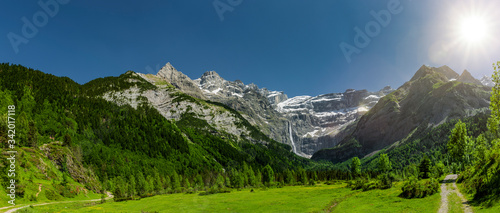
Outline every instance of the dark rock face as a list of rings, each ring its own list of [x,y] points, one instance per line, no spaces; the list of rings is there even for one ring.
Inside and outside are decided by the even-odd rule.
[[[332,93],[314,97],[308,96],[300,96],[289,99],[284,92],[270,91],[265,88],[260,89],[256,84],[245,85],[240,80],[232,81],[223,80],[215,71],[210,71],[203,74],[200,79],[193,80],[198,85],[204,96],[211,100],[223,103],[242,113],[253,124],[257,126],[266,134],[277,141],[291,145],[297,154],[309,157],[317,150],[334,146],[345,136],[341,130],[354,121],[376,104],[381,97],[393,91],[389,86],[378,92],[370,92],[363,90],[348,89],[343,93]]]
[[[489,88],[479,85],[465,84],[458,81],[450,81],[449,77],[459,76],[450,72],[442,67],[438,68],[433,68],[422,66],[417,72],[411,81],[407,82],[395,91],[381,99],[371,110],[360,118],[352,134],[341,141],[339,147],[318,152],[313,157],[313,159],[325,159],[337,162],[345,160],[355,156],[363,156],[373,151],[381,149],[395,142],[404,138],[412,131],[420,125],[431,126],[435,126],[443,123],[451,119],[461,118],[472,115],[475,109],[485,108],[489,106]]]

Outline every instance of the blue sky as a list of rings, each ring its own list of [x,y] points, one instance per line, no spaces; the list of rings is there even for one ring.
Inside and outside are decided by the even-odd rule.
[[[20,64],[59,76],[67,76],[79,83],[85,83],[95,78],[109,76],[117,76],[129,70],[144,73],[156,73],[159,68],[168,62],[193,79],[200,77],[205,71],[214,70],[227,80],[240,80],[273,90],[285,91],[290,97],[300,95],[315,95],[334,92],[342,92],[349,88],[376,91],[387,85],[398,87],[411,78],[418,68],[424,64],[435,66],[447,65],[459,73],[466,68],[476,77],[492,74],[491,64],[500,59],[500,45],[493,37],[499,27],[495,20],[500,20],[493,10],[499,6],[491,1],[476,1],[384,0],[370,1],[352,0],[348,1],[318,0],[313,1],[299,0],[208,0],[95,1],[59,0],[58,11],[50,15],[35,1],[23,1],[5,0],[0,7],[0,61]],[[487,22],[490,38],[474,44],[465,44],[455,30],[461,18],[479,13]],[[384,26],[373,25],[376,21],[370,12],[389,11],[390,4],[401,12],[391,15],[391,20]],[[358,49],[354,42],[356,26],[365,33],[367,25],[372,27],[370,42]],[[349,64],[339,45],[343,42],[357,48]],[[23,17],[33,24],[38,33],[27,30],[28,38],[23,33]],[[213,2],[228,10],[222,13],[222,21]],[[56,0],[41,0],[41,2],[57,2]],[[15,36],[17,44],[13,45],[11,41]],[[27,43],[21,43],[19,38],[24,38]]]

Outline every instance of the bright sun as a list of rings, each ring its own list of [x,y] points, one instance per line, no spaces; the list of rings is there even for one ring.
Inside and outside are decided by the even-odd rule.
[[[485,38],[487,34],[487,29],[486,22],[483,18],[476,16],[472,16],[474,17],[470,17],[463,19],[460,28],[460,32],[463,40],[464,40],[470,43],[481,43]]]

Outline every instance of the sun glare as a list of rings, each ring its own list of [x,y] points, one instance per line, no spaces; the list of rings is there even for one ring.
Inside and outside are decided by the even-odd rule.
[[[472,16],[474,17],[469,17],[464,19],[461,24],[460,27],[460,31],[462,39],[470,43],[479,43],[483,42],[487,34],[487,26],[486,22],[483,18],[476,16]]]

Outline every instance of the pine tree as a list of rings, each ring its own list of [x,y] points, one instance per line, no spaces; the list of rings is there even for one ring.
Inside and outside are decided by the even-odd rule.
[[[425,153],[419,165],[419,177],[423,179],[426,179],[430,177],[431,171],[431,161]]]
[[[272,168],[268,165],[267,165],[263,168],[262,175],[263,183],[268,185],[272,185],[274,181],[274,172]]]
[[[130,174],[128,182],[129,184],[129,190],[128,195],[132,198],[130,199],[134,199],[134,197],[135,197],[137,193],[136,189],[137,185],[136,187],[136,181],[134,176]]]
[[[172,189],[176,191],[180,189],[181,185],[180,183],[179,176],[177,173],[177,172],[174,171],[174,172],[171,178],[172,185]]]

